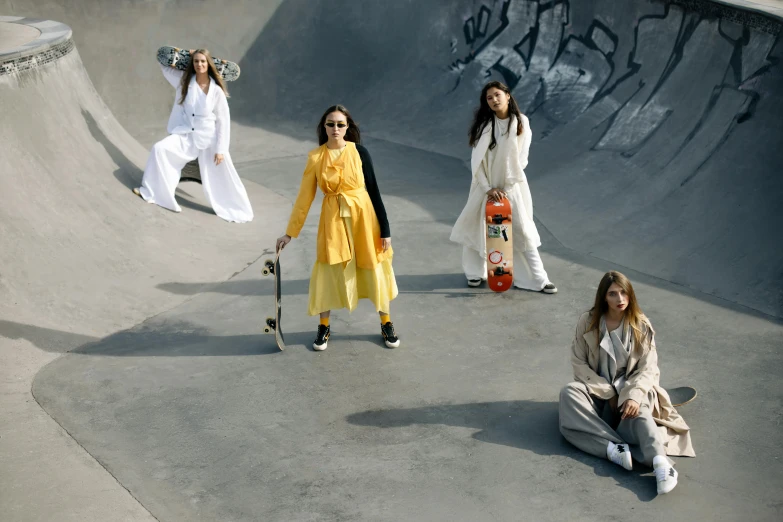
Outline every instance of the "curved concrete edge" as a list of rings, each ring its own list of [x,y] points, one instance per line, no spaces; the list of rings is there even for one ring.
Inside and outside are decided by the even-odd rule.
[[[30,26],[40,31],[39,37],[20,46],[14,47],[0,52],[0,75],[7,73],[3,70],[8,62],[13,62],[21,59],[32,58],[40,54],[44,54],[50,49],[59,49],[65,44],[71,41],[70,48],[65,54],[73,48],[72,40],[72,31],[70,27],[60,22],[26,17],[0,16],[0,22],[12,23]]]
[[[29,520],[56,520],[64,522],[103,522],[110,520],[133,522],[155,522],[159,519],[119,479],[112,468],[85,448],[41,403],[36,395],[35,381],[40,372],[73,350],[142,325],[161,314],[172,312],[201,295],[208,293],[216,281],[230,281],[262,260],[265,254],[250,261],[237,259],[234,273],[222,279],[208,279],[199,293],[179,296],[164,302],[155,299],[146,316],[127,317],[127,323],[110,328],[78,328],[68,331],[0,320],[0,360],[4,361],[0,382],[0,459],[7,473],[0,474],[0,504],[4,511],[3,522],[25,522]],[[292,205],[290,199],[259,183],[243,178],[243,182],[253,201],[259,202],[270,215],[279,216],[272,219],[256,215],[257,232],[259,245],[271,245],[277,236]],[[148,288],[144,293],[153,295],[158,289]]]
[[[0,73],[0,112],[8,125],[0,126],[0,172],[15,176],[15,195],[3,207],[12,218],[1,221],[22,226],[6,235],[0,257],[19,247],[25,250],[32,281],[44,280],[43,264],[58,258],[58,271],[76,274],[65,286],[51,283],[45,293],[15,285],[22,279],[4,272],[0,282],[4,298],[0,304],[0,431],[0,504],[4,522],[43,520],[103,522],[107,520],[148,521],[157,520],[114,476],[116,472],[100,463],[37,403],[32,386],[38,372],[65,352],[130,327],[190,300],[190,295],[173,295],[156,287],[175,278],[198,285],[200,281],[226,280],[258,258],[264,244],[272,244],[283,225],[259,214],[252,224],[231,226],[206,211],[200,188],[189,184],[181,188],[193,202],[180,216],[143,203],[130,193],[130,184],[138,182],[146,152],[115,120],[88,77],[67,25],[35,19],[3,17],[2,22],[35,24],[42,33],[49,27],[48,38],[34,40],[27,50],[15,49],[13,60],[4,52],[0,65],[13,64]],[[118,258],[102,264],[114,273],[104,275],[92,270],[92,300],[99,294],[105,303],[95,306],[76,302],[68,285],[87,280],[78,269],[97,258],[87,252],[96,244],[96,229],[114,227],[105,240],[118,243],[100,249]],[[287,215],[291,203],[262,186],[245,181],[246,188],[257,209]],[[64,234],[79,236],[66,240],[31,241],[45,226],[29,225],[35,220],[26,207],[41,207],[38,217],[59,225]],[[180,265],[162,260],[159,245],[179,242],[175,249],[190,254],[190,262]],[[185,240],[195,230],[208,237],[201,249]],[[37,136],[53,137],[42,147],[29,148]],[[58,246],[59,253],[33,253],[34,249]],[[48,304],[42,307],[30,300],[47,293]],[[140,283],[134,273],[138,268],[152,275]],[[75,232],[92,228],[90,242]],[[53,216],[49,202],[56,200],[62,204]],[[233,243],[237,245],[229,257],[224,253]],[[94,189],[87,195],[79,187],[90,186]],[[165,122],[160,122],[160,133],[165,134]],[[63,120],[68,122],[67,131],[61,131]],[[110,296],[118,288],[123,295]],[[134,236],[150,240],[137,242]]]
[[[759,0],[755,1],[741,0],[710,0],[714,3],[725,5],[765,15],[770,15],[777,18],[779,21],[783,21],[783,2],[770,0]]]

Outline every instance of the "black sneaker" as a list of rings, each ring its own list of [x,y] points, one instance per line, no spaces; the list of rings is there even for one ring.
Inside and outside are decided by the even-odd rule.
[[[386,323],[381,325],[381,330],[385,343],[388,348],[397,348],[400,344],[400,339],[396,336],[392,322],[390,321]]]
[[[550,294],[554,294],[558,291],[556,287],[553,283],[549,283],[541,290],[543,293]]]
[[[330,327],[325,325],[319,324],[316,338],[313,344],[313,349],[316,351],[322,351],[326,349],[328,340],[330,336]]]

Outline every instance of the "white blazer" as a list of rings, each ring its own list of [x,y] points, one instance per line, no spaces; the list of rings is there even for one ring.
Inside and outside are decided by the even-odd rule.
[[[214,147],[217,154],[227,154],[230,142],[230,114],[225,92],[210,78],[209,92],[205,95],[196,82],[195,74],[191,79],[187,96],[184,102],[180,105],[181,94],[181,83],[184,72],[161,65],[162,73],[167,80],[176,90],[175,99],[168,123],[167,130],[170,134],[192,135],[196,148],[203,149]]]

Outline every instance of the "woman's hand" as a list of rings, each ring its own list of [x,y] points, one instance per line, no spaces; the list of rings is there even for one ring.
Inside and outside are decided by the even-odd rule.
[[[488,196],[491,201],[499,201],[506,198],[506,193],[499,189],[493,188],[486,192]]]
[[[224,158],[223,154],[215,154],[214,160],[216,166],[221,164],[223,162]]]
[[[391,239],[390,237],[388,238],[382,238],[382,246],[383,252],[385,252],[389,249],[391,248]]]
[[[277,239],[276,246],[276,252],[280,251],[292,240],[291,236],[290,236],[286,234]]]
[[[633,400],[628,399],[623,404],[620,410],[622,413],[621,419],[634,418],[638,416],[640,407],[639,403]]]

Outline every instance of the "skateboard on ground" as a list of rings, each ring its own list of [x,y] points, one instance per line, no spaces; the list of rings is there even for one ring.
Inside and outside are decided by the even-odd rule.
[[[680,387],[665,389],[673,406],[678,407],[693,401],[697,395],[697,391],[691,387],[686,386]]]
[[[278,347],[281,351],[285,349],[285,343],[283,333],[281,329],[281,273],[279,260],[280,252],[278,251],[274,259],[268,259],[264,261],[264,267],[262,271],[264,276],[274,275],[275,316],[266,318],[263,333],[274,333],[276,342]]]
[[[486,206],[486,225],[487,275],[488,285],[490,289],[496,292],[505,292],[513,286],[513,268],[512,209],[510,201],[506,198],[499,201],[488,200]]]
[[[190,55],[189,50],[168,46],[158,48],[157,55],[158,62],[162,65],[170,67],[174,67],[178,70],[185,71],[190,64]],[[236,63],[229,61],[213,57],[213,62],[218,72],[225,81],[235,81],[240,75],[240,68]]]

